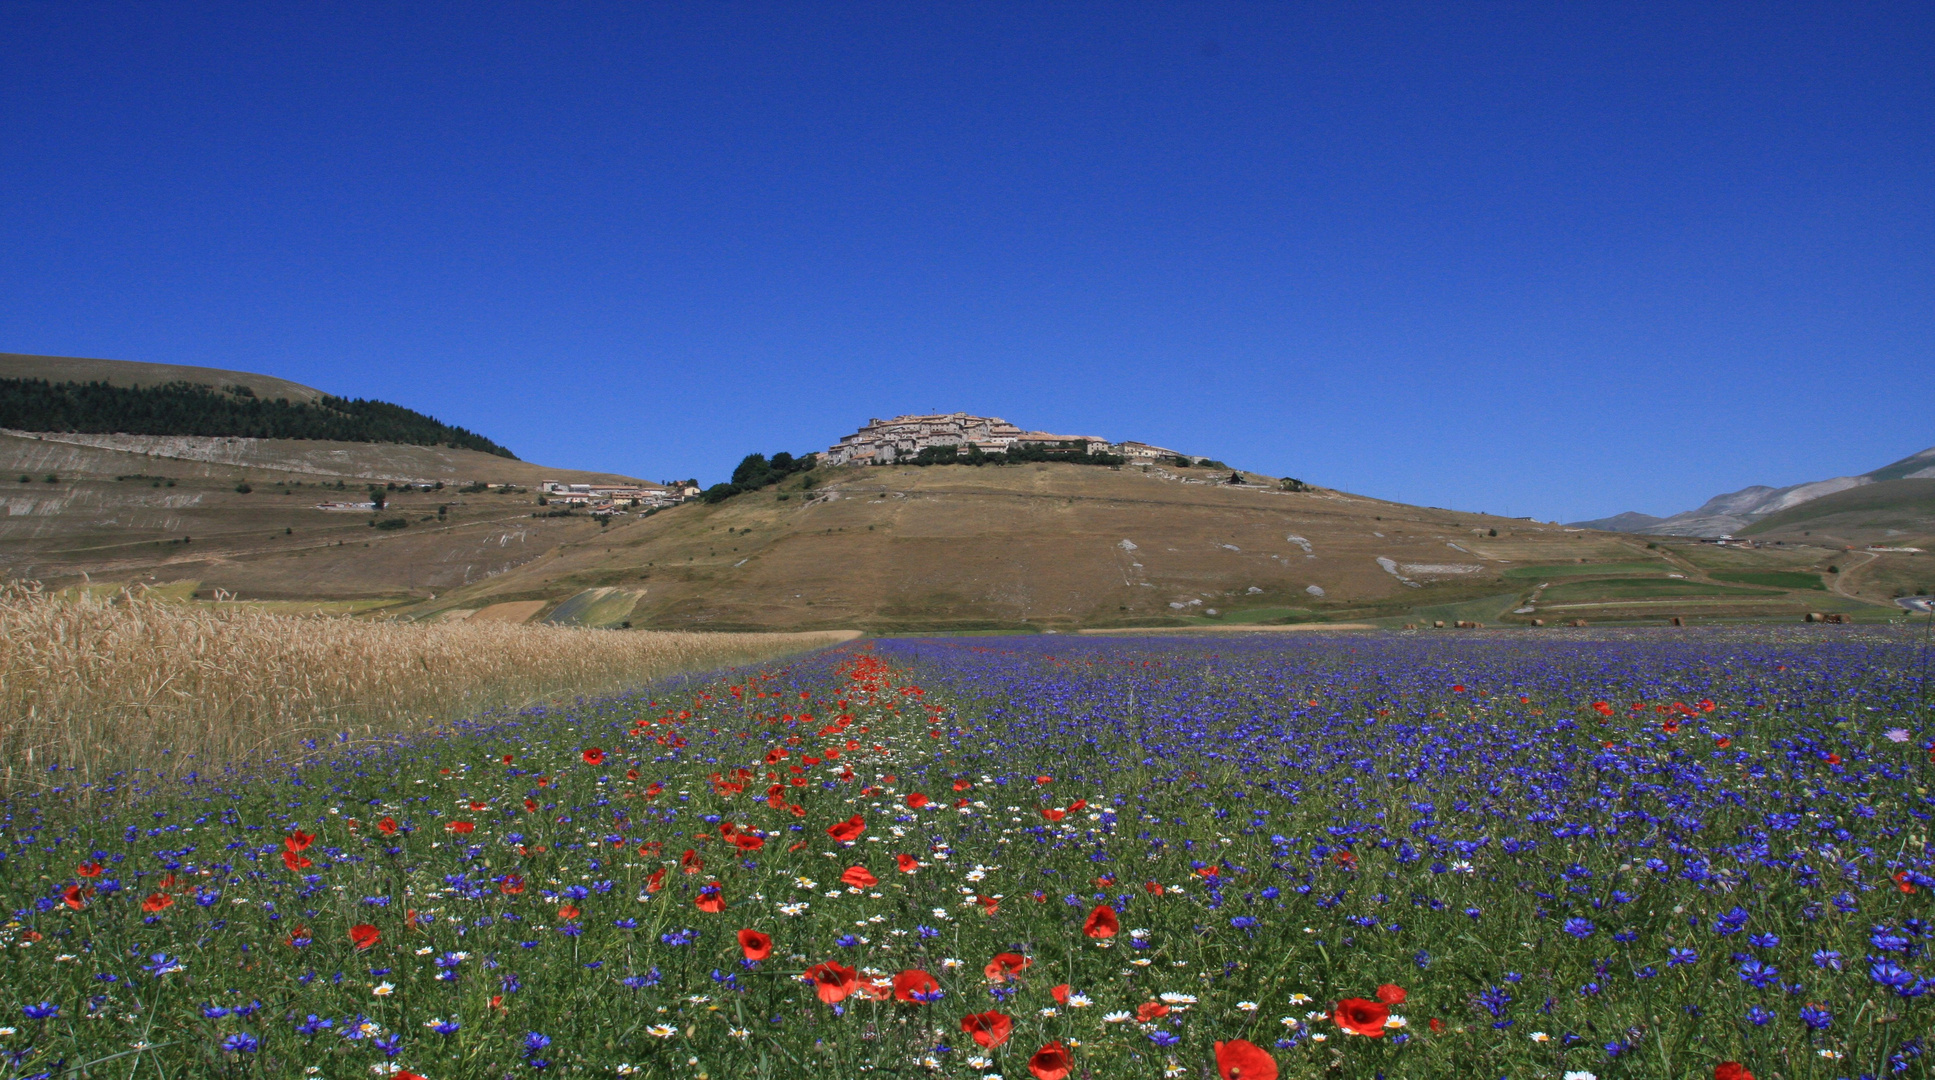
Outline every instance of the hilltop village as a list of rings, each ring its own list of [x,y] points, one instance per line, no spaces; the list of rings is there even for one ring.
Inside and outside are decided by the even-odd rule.
[[[1138,441],[1117,442],[1091,435],[1072,435],[1024,430],[1004,419],[959,413],[923,415],[903,415],[888,420],[870,419],[868,424],[817,456],[826,465],[884,465],[919,457],[923,451],[953,446],[958,452],[1005,453],[1018,447],[1094,455],[1117,455],[1131,462],[1177,461],[1183,457],[1178,452]]]

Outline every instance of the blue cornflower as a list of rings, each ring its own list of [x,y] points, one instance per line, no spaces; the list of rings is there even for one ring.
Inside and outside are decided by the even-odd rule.
[[[333,1020],[319,1017],[315,1014],[308,1014],[306,1021],[296,1026],[296,1033],[304,1035],[314,1035],[333,1027]]]
[[[1755,959],[1750,959],[1739,966],[1739,977],[1745,982],[1758,989],[1763,989],[1778,980],[1778,970]]]
[[[1802,1007],[1799,1016],[1801,1020],[1810,1030],[1817,1031],[1826,1030],[1831,1026],[1832,1020],[1831,1014],[1824,1006],[1810,1004]]]
[[[1818,950],[1812,954],[1812,959],[1816,966],[1822,968],[1830,968],[1836,971],[1842,970],[1841,965],[1842,954],[1835,950]]]
[[[1909,938],[1899,931],[1880,926],[1876,926],[1871,929],[1870,942],[1873,947],[1884,952],[1904,951],[1909,945]]]
[[[1764,1026],[1774,1019],[1774,1014],[1755,1004],[1747,1009],[1746,1018],[1757,1027]]]
[[[40,1003],[23,1007],[22,1011],[26,1018],[33,1020],[45,1020],[59,1016],[59,1007],[51,1002],[44,1001]]]
[[[1578,917],[1571,917],[1566,920],[1562,926],[1564,932],[1581,940],[1589,937],[1595,932],[1595,926],[1591,921]]]
[[[524,1042],[525,1052],[528,1056],[535,1054],[547,1048],[552,1044],[549,1037],[535,1031],[527,1032]]]
[[[230,1035],[221,1042],[221,1049],[229,1053],[237,1054],[254,1053],[259,1049],[259,1039],[252,1034],[243,1032]]]
[[[1698,955],[1695,950],[1688,948],[1668,948],[1667,961],[1669,967],[1692,964],[1698,961]]]
[[[1913,973],[1902,968],[1891,961],[1877,957],[1870,957],[1870,973],[1873,981],[1887,987],[1903,997],[1916,996],[1913,992],[1917,987],[1918,979]]]
[[[1164,1030],[1156,1030],[1149,1035],[1149,1040],[1157,1046],[1166,1048],[1175,1045],[1181,1041],[1180,1037],[1171,1032]]]
[[[456,1019],[450,1020],[440,1020],[427,1026],[438,1034],[448,1036],[456,1033],[461,1028],[461,1024]]]
[[[1780,945],[1781,939],[1778,935],[1771,933],[1761,933],[1750,936],[1748,940],[1750,945],[1759,948],[1774,948]]]

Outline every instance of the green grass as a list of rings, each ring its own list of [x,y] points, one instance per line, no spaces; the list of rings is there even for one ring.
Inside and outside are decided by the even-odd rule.
[[[1726,596],[1753,596],[1762,597],[1773,595],[1763,590],[1668,578],[1612,578],[1584,581],[1563,582],[1545,590],[1540,599],[1541,604],[1625,599]]]
[[[1826,591],[1826,586],[1818,574],[1795,571],[1760,571],[1719,570],[1708,572],[1711,578],[1720,581],[1796,590],[1813,590]]]
[[[1555,564],[1515,567],[1504,572],[1502,576],[1507,580],[1538,582],[1560,577],[1630,573],[1658,573],[1670,571],[1672,565],[1662,562]]]

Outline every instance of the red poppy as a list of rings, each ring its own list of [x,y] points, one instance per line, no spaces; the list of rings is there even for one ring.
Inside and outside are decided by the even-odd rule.
[[[567,921],[571,921],[577,919],[581,914],[580,909],[574,905],[568,903],[560,906],[557,913],[560,920]]]
[[[369,949],[380,941],[380,932],[375,926],[368,924],[355,924],[349,930],[349,936],[356,950],[360,951]]]
[[[1167,1005],[1157,1001],[1149,1001],[1138,1007],[1136,1011],[1138,1023],[1148,1023],[1167,1015],[1171,1012],[1171,1008]]]
[[[145,898],[141,905],[142,911],[150,913],[160,912],[174,903],[174,898],[164,893],[154,893]]]
[[[837,1004],[852,994],[858,983],[858,973],[856,969],[842,966],[836,962],[826,962],[805,970],[803,977],[814,983],[817,996],[827,1005]]]
[[[394,835],[398,830],[399,826],[395,819],[389,816],[386,816],[379,820],[377,824],[379,831],[386,835]]]
[[[680,865],[684,873],[692,876],[702,872],[704,863],[694,849],[687,849],[680,858]]]
[[[1164,892],[1164,888],[1160,883],[1153,881],[1147,881],[1144,886],[1145,890],[1152,895],[1161,896]]]
[[[602,764],[605,758],[604,750],[594,747],[586,749],[582,753],[582,759],[586,764],[595,766]]]
[[[1051,822],[1057,822],[1063,819],[1066,815],[1066,811],[1058,808],[1043,808],[1039,811],[1045,819]]]
[[[1434,1017],[1428,1021],[1428,1028],[1432,1034],[1438,1034],[1442,1032],[1445,1025],[1441,1019]]]
[[[1069,984],[1064,983],[1051,988],[1051,995],[1058,1005],[1066,1005],[1068,999],[1070,995],[1070,989]]]
[[[1824,759],[1828,765],[1837,765],[1841,764],[1843,759],[1836,753],[1830,752]]]
[[[997,913],[999,906],[999,901],[996,897],[984,896],[977,896],[976,901],[980,906],[984,915],[991,916]]]
[[[285,850],[281,856],[286,868],[292,871],[297,871],[313,866],[313,861],[297,852]]]
[[[647,893],[654,893],[662,889],[666,872],[665,868],[660,868],[648,877],[646,887]]]
[[[1916,890],[1915,886],[1908,880],[1907,871],[1903,870],[1893,875],[1892,879],[1896,884],[1900,892],[1904,894],[1913,894]]]
[[[856,865],[848,868],[842,875],[840,879],[843,883],[856,888],[871,888],[878,883],[878,879],[864,867]]]
[[[1215,1042],[1214,1049],[1220,1080],[1277,1080],[1278,1070],[1273,1058],[1265,1051],[1251,1043],[1243,1040],[1234,1040],[1227,1042]]]
[[[507,765],[513,763],[513,756],[509,754],[504,754],[501,758],[502,763]]]
[[[1025,970],[1032,964],[1032,959],[1021,954],[1010,952],[1004,952],[995,955],[984,969],[985,977],[994,982],[1003,982]]]
[[[1454,692],[1460,693],[1465,691],[1465,686],[1461,684],[1455,684],[1450,688]]]
[[[969,1035],[979,1046],[988,1049],[999,1047],[1007,1041],[1011,1034],[1013,1026],[1012,1018],[995,1010],[963,1017],[960,1030]]]
[[[722,913],[726,906],[719,886],[709,886],[701,890],[695,901],[695,907],[700,911],[712,914]]]
[[[62,894],[62,900],[64,904],[74,910],[82,910],[85,906],[84,898],[86,894],[80,885],[74,884],[67,887]]]
[[[1662,729],[1665,734],[1676,734],[1680,730],[1680,726],[1678,722],[1674,720],[1668,720],[1662,724]]]
[[[835,824],[826,830],[828,835],[840,842],[849,842],[858,838],[865,829],[865,819],[857,814],[849,820]]]
[[[1052,777],[1047,775],[1040,775],[1035,778],[1035,782],[1039,785],[1044,785],[1052,781]]]
[[[408,1070],[400,1070],[392,1075],[392,1080],[427,1080],[427,1078]]]
[[[1720,749],[1726,749],[1731,747],[1733,740],[1729,737],[1722,736],[1716,740],[1716,747]]]
[[[743,852],[750,852],[760,850],[765,844],[765,838],[749,833],[741,832],[732,836],[732,843]]]
[[[524,807],[528,813],[534,813],[538,810],[539,805],[534,799],[526,798],[523,802]]]
[[[1383,1003],[1360,998],[1348,998],[1336,1003],[1332,1019],[1347,1032],[1374,1038],[1383,1036],[1385,1022],[1390,1016],[1389,1008]]]
[[[905,804],[909,809],[920,809],[930,804],[931,800],[927,795],[917,792],[906,795]]]
[[[1738,1062],[1728,1061],[1716,1065],[1713,1072],[1714,1080],[1754,1080],[1753,1074],[1745,1067]]]
[[[919,868],[919,861],[914,857],[907,854],[897,854],[896,861],[898,871],[905,873],[913,873]]]
[[[1040,1048],[1028,1061],[1029,1072],[1038,1080],[1062,1080],[1069,1075],[1072,1065],[1070,1054],[1059,1042],[1052,1042]]]
[[[1394,984],[1383,984],[1378,987],[1376,993],[1377,1000],[1384,1004],[1393,1006],[1405,1003],[1407,996],[1406,990]]]
[[[311,943],[312,939],[310,930],[306,927],[298,927],[285,938],[284,944],[291,948],[307,948]]]
[[[1111,938],[1119,932],[1119,920],[1113,908],[1106,904],[1098,904],[1085,919],[1083,926],[1083,933],[1090,938],[1101,939]]]
[[[305,834],[298,830],[285,837],[283,842],[286,849],[293,852],[300,852],[306,849],[313,843],[315,836],[311,834]]]
[[[474,823],[467,821],[453,821],[446,824],[447,830],[455,834],[464,835],[470,834],[474,831],[475,827]]]
[[[507,895],[521,894],[525,888],[525,881],[521,876],[514,874],[508,874],[499,883],[500,892]]]
[[[972,786],[968,780],[960,779],[953,782],[953,790],[957,792],[966,791]]]
[[[90,860],[77,865],[75,872],[78,876],[85,878],[92,878],[100,876],[104,868],[100,863]]]
[[[893,980],[893,995],[898,1001],[922,1004],[928,1003],[941,990],[938,982],[930,973],[917,969],[908,969],[895,976]]]
[[[770,956],[772,949],[772,939],[767,934],[748,928],[739,931],[737,937],[745,958],[754,961],[762,961]]]
[[[1609,717],[1613,715],[1613,709],[1609,702],[1601,700],[1592,702],[1590,708],[1602,715]]]

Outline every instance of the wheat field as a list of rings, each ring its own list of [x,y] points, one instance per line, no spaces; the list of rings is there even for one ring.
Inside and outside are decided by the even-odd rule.
[[[849,639],[852,632],[730,633],[630,631],[477,623],[424,624],[281,615],[239,607],[203,607],[156,599],[131,590],[107,596],[51,594],[30,583],[0,587],[0,792],[55,788],[83,790],[135,769],[177,773],[298,752],[306,740],[368,739],[425,729],[492,708],[516,707],[557,695],[613,691],[674,674],[761,661]]]

